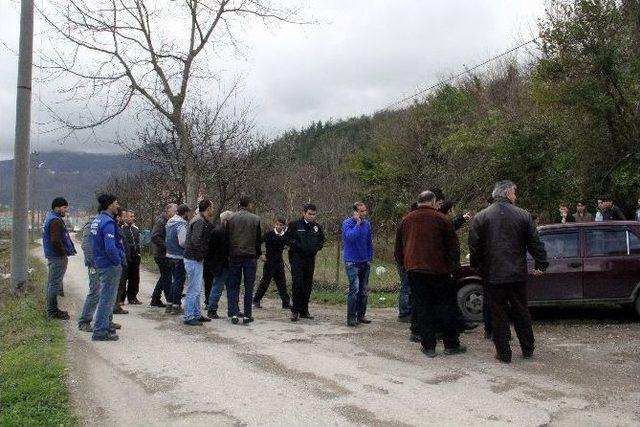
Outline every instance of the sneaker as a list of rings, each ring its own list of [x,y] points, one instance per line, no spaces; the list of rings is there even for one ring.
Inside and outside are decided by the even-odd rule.
[[[410,342],[414,342],[417,343],[421,342],[421,337],[419,334],[415,333],[412,332],[410,335]]]
[[[186,320],[183,322],[185,325],[194,326],[202,326],[203,324],[202,322],[197,319],[189,319],[191,320]]]
[[[136,298],[132,300],[129,300],[129,302],[127,302],[131,305],[139,305],[144,304]]]
[[[243,324],[246,324],[250,323],[254,321],[254,318],[252,317],[243,317]]]
[[[87,332],[93,332],[93,328],[90,323],[91,322],[81,322],[78,324],[78,328],[80,331]]]
[[[71,319],[70,318],[69,314],[66,311],[58,310],[53,314],[48,315],[52,319],[67,320]]]
[[[184,311],[180,305],[174,305],[172,309],[171,315],[179,315],[183,314]]]
[[[98,336],[94,335],[92,336],[92,340],[95,341],[116,341],[120,338],[117,334],[108,332],[107,334]]]
[[[430,358],[434,358],[437,355],[435,349],[429,349],[421,348],[421,352],[425,355]]]
[[[405,316],[400,316],[398,317],[398,321],[402,323],[410,323],[411,317],[412,316],[409,315]]]
[[[365,317],[362,317],[357,320],[359,324],[360,323],[365,324],[369,324],[373,322]]]
[[[121,325],[117,323],[113,322],[110,322],[109,327],[109,328],[116,329],[121,329]]]
[[[167,306],[168,305],[164,304],[161,300],[152,300],[150,304],[151,307],[159,307],[163,308]]]
[[[352,327],[356,327],[358,325],[358,321],[357,320],[352,318],[347,320],[347,326]]]
[[[459,345],[458,347],[454,348],[445,348],[444,353],[446,355],[451,355],[462,354],[467,352],[467,347],[463,345]]]
[[[254,301],[253,306],[256,308],[260,308],[258,309],[264,308],[260,305],[262,304],[258,301]]]
[[[201,315],[198,320],[201,322],[209,322],[212,320],[209,318]]]
[[[118,305],[118,306],[114,308],[113,313],[114,314],[128,314],[128,311],[123,309],[122,307]]]
[[[165,314],[171,314],[173,309],[173,304],[169,303],[166,306],[165,310]]]
[[[234,324],[238,324],[239,322],[239,317],[237,316],[232,316],[231,321]]]
[[[218,319],[221,317],[216,313],[218,312],[214,310],[210,310],[207,312],[207,316],[211,319]]]

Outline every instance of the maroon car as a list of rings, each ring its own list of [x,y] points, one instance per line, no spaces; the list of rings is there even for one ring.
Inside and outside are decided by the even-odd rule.
[[[528,298],[530,306],[593,303],[617,303],[634,309],[640,316],[640,222],[630,221],[611,221],[607,222],[575,223],[547,225],[538,228],[540,238],[544,243],[550,265],[545,274],[538,276],[529,275],[528,286]],[[472,321],[482,321],[483,279],[468,264],[461,267],[458,277],[458,303],[465,318]],[[529,269],[533,270],[533,262],[530,258]]]

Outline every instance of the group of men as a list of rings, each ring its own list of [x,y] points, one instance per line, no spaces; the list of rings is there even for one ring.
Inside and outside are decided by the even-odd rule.
[[[614,205],[612,197],[608,195],[600,195],[597,199],[597,208],[595,216],[588,211],[586,202],[580,200],[576,206],[576,213],[570,214],[568,205],[562,204],[559,207],[559,212],[554,222],[557,223],[584,222],[590,222],[594,221],[598,222],[607,221],[622,221],[626,220],[625,214],[618,206]],[[636,210],[634,220],[640,221],[640,198],[638,201],[638,209]]]

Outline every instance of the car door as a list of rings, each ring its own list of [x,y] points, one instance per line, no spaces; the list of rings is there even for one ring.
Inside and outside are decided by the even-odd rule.
[[[570,229],[554,230],[541,234],[540,239],[545,245],[549,266],[544,275],[538,276],[529,275],[528,286],[528,297],[530,302],[581,299],[583,294],[582,281],[583,261],[581,255],[580,234],[577,228]],[[533,267],[533,261],[530,261],[530,272]]]
[[[607,228],[599,227],[585,230],[584,298],[588,300],[596,300],[609,299],[616,300],[629,298],[636,286],[640,281],[640,239],[635,232],[625,227],[615,227]]]

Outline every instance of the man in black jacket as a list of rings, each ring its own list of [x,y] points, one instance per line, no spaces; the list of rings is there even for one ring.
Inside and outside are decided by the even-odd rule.
[[[121,230],[127,258],[127,266],[126,270],[123,274],[119,286],[119,292],[120,304],[124,303],[125,296],[129,304],[136,305],[143,303],[136,298],[139,291],[140,274],[140,233],[138,228],[135,224],[135,213],[128,208],[123,211]]]
[[[309,203],[304,206],[302,218],[289,224],[286,234],[289,251],[289,256],[292,278],[292,312],[291,321],[295,322],[300,318],[313,319],[308,310],[309,299],[311,295],[316,253],[322,249],[325,242],[325,237],[322,228],[316,221],[317,209],[314,204]]]
[[[540,241],[535,224],[528,212],[515,206],[516,196],[516,187],[513,182],[507,180],[496,183],[493,192],[494,201],[491,206],[478,213],[473,221],[469,236],[470,263],[472,267],[479,268],[485,285],[484,290],[488,294],[492,314],[493,340],[497,351],[496,358],[505,363],[510,363],[512,356],[509,340],[509,318],[508,313],[512,315],[514,325],[524,357],[529,359],[534,351],[534,336],[531,323],[531,319],[527,304],[526,282],[528,277],[527,252],[531,254],[535,262],[533,275],[541,275],[548,265],[544,244]]]
[[[210,292],[208,296],[208,302],[207,306],[209,318],[216,319],[220,317],[217,313],[218,305],[223,289],[227,287],[227,300],[229,299],[228,294],[229,262],[229,242],[227,230],[227,225],[229,220],[233,215],[233,211],[225,211],[220,214],[220,223],[212,231],[209,244],[209,251],[205,263],[205,281],[211,282]],[[232,316],[228,303],[228,317]]]
[[[283,219],[277,219],[274,225],[274,229],[265,233],[262,240],[265,244],[266,254],[266,258],[263,269],[263,275],[260,282],[254,297],[254,305],[258,308],[262,308],[260,303],[267,290],[272,278],[275,280],[278,292],[282,302],[282,309],[291,309],[290,299],[286,285],[286,280],[283,257],[283,253],[286,243],[286,221]]]
[[[166,233],[166,226],[168,219],[175,215],[177,208],[176,203],[171,203],[165,206],[165,212],[157,217],[152,229],[151,244],[151,251],[160,274],[160,276],[155,286],[152,296],[150,306],[161,307],[165,307],[165,305],[161,300],[161,295],[164,291],[166,301],[170,301],[169,297],[172,279],[171,266],[170,260],[166,257],[166,245],[165,241]]]

